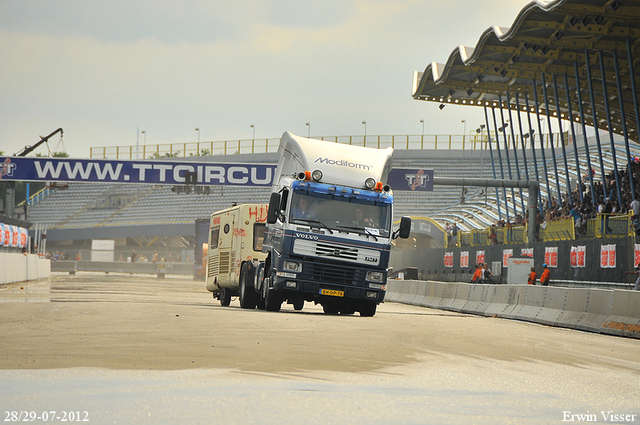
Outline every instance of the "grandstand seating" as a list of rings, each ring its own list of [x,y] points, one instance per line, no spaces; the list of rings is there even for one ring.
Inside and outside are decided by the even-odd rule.
[[[268,202],[270,188],[256,188],[236,186],[215,186],[209,195],[199,194],[180,194],[172,192],[171,186],[120,184],[70,183],[68,189],[54,191],[31,208],[29,220],[51,228],[68,229],[157,224],[179,224],[192,223],[197,219],[209,218],[212,212],[228,207],[236,203]],[[436,186],[432,192],[395,191],[394,195],[396,204],[395,215],[396,220],[403,215],[429,217],[441,223],[456,221],[463,230],[480,229],[484,228],[509,214],[510,218],[514,217],[513,200],[515,200],[518,215],[522,213],[522,204],[526,209],[527,197],[526,190],[514,189],[506,189],[508,201],[507,206],[500,190],[500,206],[496,201],[494,188],[465,188],[467,192],[462,197],[462,187]],[[434,176],[493,179],[490,152],[479,150],[396,150],[393,167],[434,169]],[[616,154],[619,170],[625,169],[627,160],[623,140],[616,138]],[[568,145],[569,178],[574,189],[577,179],[573,148]],[[547,165],[552,195],[557,197],[551,152],[546,150]],[[613,163],[610,144],[602,144],[603,161],[607,172],[613,170]],[[537,150],[538,165],[542,196],[546,197],[546,183],[540,154]],[[559,174],[564,176],[564,162],[561,149],[555,148]],[[530,179],[535,179],[534,161],[528,150],[526,160]],[[583,146],[579,148],[580,162],[580,173],[584,175],[586,168],[585,151]],[[518,150],[518,163],[521,179],[525,178],[525,162]],[[593,158],[595,147],[590,146],[593,167],[599,175],[599,161]],[[504,178],[509,179],[506,155],[502,152]],[[510,152],[512,176],[517,178],[514,154]],[[560,182],[561,190],[565,190],[567,179],[561,176]],[[640,155],[640,148],[634,146],[634,155]],[[497,165],[498,157],[494,151],[494,159]],[[501,179],[502,175],[498,169],[497,178]],[[233,161],[233,155],[226,158]]]

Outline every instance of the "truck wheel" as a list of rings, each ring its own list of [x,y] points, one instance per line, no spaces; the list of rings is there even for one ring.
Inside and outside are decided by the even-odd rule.
[[[338,303],[332,302],[327,302],[322,304],[323,310],[325,314],[336,315],[338,314],[340,310],[340,306]]]
[[[222,306],[226,307],[230,305],[231,297],[231,293],[230,289],[226,288],[221,288],[220,290],[219,299]]]
[[[241,268],[240,274],[239,299],[241,308],[246,309],[253,309],[256,307],[258,299],[258,294],[254,291],[253,283],[255,268],[249,263],[245,262]]]
[[[304,303],[305,301],[302,299],[299,300],[296,300],[292,302],[295,311],[300,311],[303,309]]]
[[[256,269],[255,274],[254,287],[258,298],[257,303],[257,308],[261,310],[265,310],[265,304],[262,291],[263,287],[262,288],[264,276],[264,263],[260,263]]]
[[[366,302],[360,309],[360,316],[365,317],[372,317],[374,316],[376,312],[377,304],[373,302]]]
[[[282,299],[281,294],[279,294],[270,287],[271,273],[270,273],[264,278],[263,285],[263,295],[265,310],[270,311],[276,312],[281,309]]]

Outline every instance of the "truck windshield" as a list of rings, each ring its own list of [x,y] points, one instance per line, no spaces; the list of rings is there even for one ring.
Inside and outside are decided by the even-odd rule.
[[[363,199],[318,193],[305,190],[295,190],[292,197],[289,220],[291,223],[306,224],[311,226],[346,232],[351,232],[376,236],[389,237],[391,228],[391,204],[375,200]]]

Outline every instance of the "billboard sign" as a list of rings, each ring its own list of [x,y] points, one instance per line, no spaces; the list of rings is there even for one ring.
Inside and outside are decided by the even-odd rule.
[[[0,181],[92,182],[117,183],[140,183],[173,185],[189,183],[201,185],[271,186],[276,164],[250,164],[195,162],[148,160],[109,160],[29,157],[0,157]]]
[[[433,191],[433,178],[434,170],[418,169],[394,168],[389,172],[388,183],[394,191]]]

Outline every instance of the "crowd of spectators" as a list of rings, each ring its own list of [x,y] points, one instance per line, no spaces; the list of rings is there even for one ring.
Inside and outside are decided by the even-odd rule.
[[[587,223],[601,214],[613,215],[618,214],[627,214],[633,210],[632,227],[636,223],[635,229],[640,235],[640,158],[634,157],[628,169],[620,170],[616,179],[615,170],[606,175],[603,183],[602,179],[592,168],[590,178],[588,170],[583,176],[580,187],[575,183],[570,197],[565,192],[559,200],[553,196],[544,202],[542,212],[538,211],[536,222],[537,228],[544,228],[549,221],[573,218],[577,235],[587,235]],[[495,226],[501,228],[515,226],[528,225],[528,211],[524,216],[518,215],[513,222],[501,220],[497,221]],[[633,177],[634,192],[631,189],[631,182],[629,178],[629,169]],[[490,235],[496,232],[491,229],[488,236],[492,243],[498,243]],[[622,201],[618,201],[618,184]],[[632,199],[635,191],[635,199]]]

